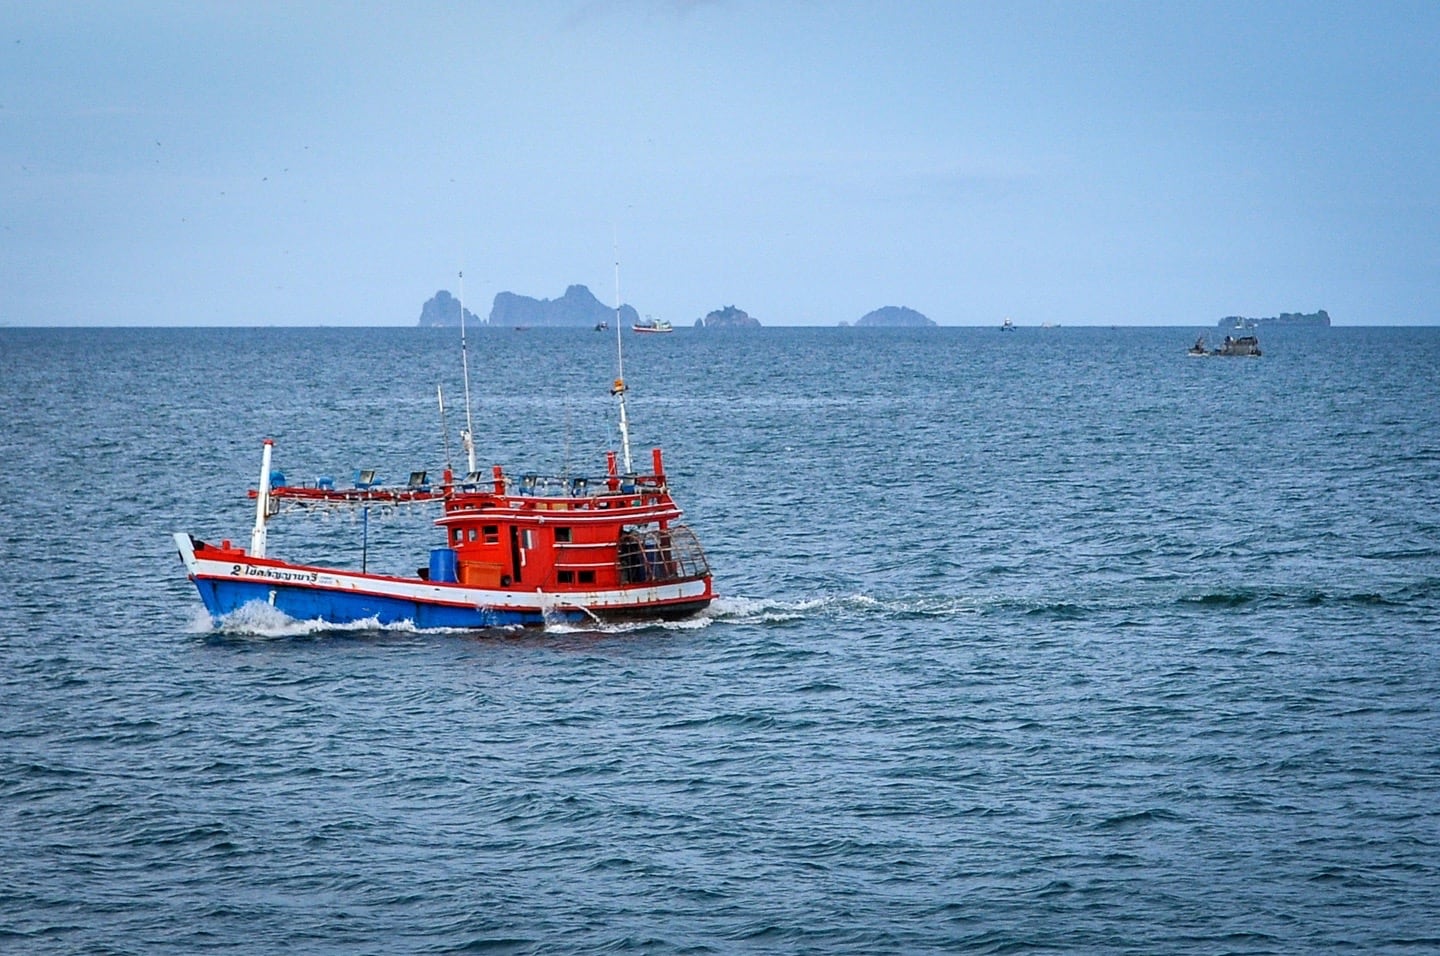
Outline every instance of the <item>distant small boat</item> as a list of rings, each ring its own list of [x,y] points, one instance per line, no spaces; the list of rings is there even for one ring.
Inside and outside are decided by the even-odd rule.
[[[1006,317],[1001,324],[1001,331],[1013,331],[1015,327],[1012,321],[1009,317]]]
[[[668,333],[673,331],[673,327],[669,321],[648,316],[646,318],[632,325],[632,331],[638,333]]]
[[[1192,357],[1220,356],[1225,357],[1260,357],[1262,353],[1256,336],[1244,336],[1234,337],[1227,335],[1220,348],[1210,350],[1206,349],[1203,335],[1193,344],[1186,353]]]
[[[1232,337],[1227,335],[1224,340],[1220,349],[1213,354],[1224,356],[1259,357],[1261,353],[1256,336],[1248,336]]]
[[[607,331],[609,328],[609,324],[605,321],[601,321],[595,325],[594,330],[597,331]]]

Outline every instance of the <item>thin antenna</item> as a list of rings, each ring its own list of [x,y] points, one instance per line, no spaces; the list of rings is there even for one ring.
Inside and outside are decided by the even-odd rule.
[[[569,456],[571,448],[572,428],[571,408],[567,403],[564,407],[564,433],[562,449],[561,477],[568,477],[570,468]]]
[[[459,295],[462,354],[462,367],[464,384],[466,428],[461,432],[462,444],[466,452],[468,468],[467,474],[473,474],[477,469],[473,433],[473,421],[471,411],[470,386],[468,372],[468,353],[466,336],[463,271],[459,273]]]
[[[442,434],[445,466],[447,471],[452,470],[451,453],[448,437],[448,431],[442,385],[437,384],[437,396]]]
[[[624,381],[623,358],[623,337],[621,331],[620,264],[618,254],[618,238],[615,242],[615,305],[617,345],[617,377],[611,392],[619,398],[619,419],[625,474],[633,473],[628,420],[625,395],[628,388]]]

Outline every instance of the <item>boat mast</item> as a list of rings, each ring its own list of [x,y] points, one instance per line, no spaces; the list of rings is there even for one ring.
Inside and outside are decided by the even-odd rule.
[[[270,497],[270,479],[273,444],[273,440],[266,437],[263,441],[262,462],[257,494],[257,504],[255,524],[252,532],[250,556],[261,558],[265,557],[267,538],[266,526]]]
[[[618,240],[615,246],[615,322],[617,341],[617,377],[611,392],[618,397],[619,409],[619,421],[625,474],[633,474],[633,469],[625,394],[627,390],[624,380],[623,361],[623,337],[621,331],[620,265],[618,255]]]
[[[450,449],[442,386],[437,383],[437,396],[442,434],[445,467],[447,471],[451,470],[452,466]]]
[[[459,282],[460,294],[459,299],[462,354],[462,368],[464,383],[466,428],[461,433],[462,443],[467,455],[467,474],[475,473],[477,468],[473,434],[473,422],[471,412],[470,387],[468,373],[468,355],[465,320],[465,311],[463,303],[464,287],[462,270],[459,274]]]

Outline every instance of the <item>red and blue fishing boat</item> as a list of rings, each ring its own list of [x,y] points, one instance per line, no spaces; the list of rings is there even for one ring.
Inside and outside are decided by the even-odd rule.
[[[257,506],[248,549],[226,540],[211,544],[184,532],[173,535],[181,558],[208,612],[217,619],[253,604],[270,606],[292,619],[339,625],[408,623],[419,628],[482,628],[567,622],[684,618],[705,609],[714,597],[710,568],[698,539],[681,521],[682,513],[672,497],[660,448],[652,449],[649,471],[637,472],[631,458],[622,354],[611,392],[618,400],[622,449],[605,453],[604,471],[590,477],[513,475],[496,464],[488,474],[477,470],[468,399],[468,360],[466,364],[466,428],[460,432],[470,468],[462,477],[446,466],[438,483],[429,483],[428,472],[415,472],[403,487],[376,486],[371,475],[361,475],[352,488],[337,488],[329,479],[290,485],[273,466],[273,441],[264,440],[258,487],[249,491]],[[378,507],[436,507],[437,539],[413,574],[396,575],[286,561],[267,553],[267,523],[278,514],[313,509]]]

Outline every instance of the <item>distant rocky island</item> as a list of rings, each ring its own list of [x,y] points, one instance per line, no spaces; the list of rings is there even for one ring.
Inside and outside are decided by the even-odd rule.
[[[537,299],[508,292],[496,293],[488,321],[482,321],[466,308],[465,319],[467,324],[525,327],[590,327],[615,321],[616,309],[602,303],[583,285],[571,285],[560,299]],[[460,303],[447,291],[441,290],[423,306],[419,324],[423,326],[458,326],[460,322]],[[638,312],[630,305],[621,305],[620,322],[633,324],[638,321]]]
[[[1313,314],[1293,313],[1282,313],[1278,316],[1259,318],[1236,316],[1229,316],[1221,319],[1218,323],[1218,327],[1224,329],[1254,329],[1264,326],[1330,327],[1331,320],[1326,311],[1322,309]]]
[[[695,328],[760,327],[761,323],[746,312],[731,305],[710,312],[704,317],[695,321]]]
[[[433,297],[424,303],[418,324],[423,327],[460,326],[462,304],[446,290],[439,290]],[[466,324],[481,324],[479,317],[466,308],[464,312]]]
[[[855,324],[859,327],[930,327],[937,326],[935,322],[916,310],[905,307],[887,306],[872,311],[861,317]]]
[[[562,297],[554,300],[537,299],[508,292],[496,294],[489,321],[492,326],[515,326],[592,327],[617,320],[616,308],[601,303],[585,285],[570,285]],[[622,305],[619,310],[619,321],[623,324],[633,324],[639,321],[638,311],[628,305]]]

